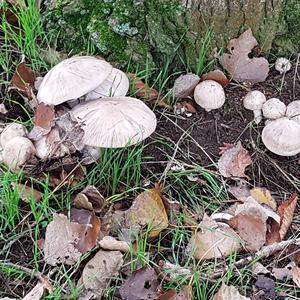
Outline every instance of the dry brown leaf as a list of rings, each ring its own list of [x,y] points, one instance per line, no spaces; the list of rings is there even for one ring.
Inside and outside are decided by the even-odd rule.
[[[284,281],[292,279],[292,266],[290,265],[285,266],[287,267],[281,268],[272,268],[272,274],[276,279],[280,281]]]
[[[249,58],[248,54],[249,55],[254,47],[257,46],[257,40],[253,37],[251,29],[249,29],[242,33],[237,39],[233,39],[228,43],[227,48],[230,54],[224,54],[220,61],[222,65],[229,73],[235,80],[243,82],[252,84],[265,81],[269,71],[269,63],[265,58],[261,57],[257,57]]]
[[[29,203],[29,202],[32,198],[35,202],[38,202],[43,197],[43,193],[34,189],[33,188],[23,184],[19,183],[14,183],[14,181],[11,185],[13,186],[14,190],[17,190],[20,197],[24,202]]]
[[[251,189],[250,192],[251,197],[255,199],[258,203],[267,205],[275,211],[276,211],[277,206],[276,202],[273,198],[270,192],[270,191],[265,188],[256,187],[256,188]]]
[[[297,203],[298,199],[298,194],[294,193],[289,199],[285,201],[278,207],[277,212],[280,217],[280,224],[279,224],[275,222],[271,222],[270,228],[271,228],[267,236],[267,245],[270,245],[276,242],[279,242],[283,240],[292,222]]]
[[[191,103],[186,101],[183,101],[181,104],[183,107],[185,111],[185,112],[192,113],[196,113],[197,111],[196,107]]]
[[[182,99],[193,95],[193,92],[200,80],[200,77],[197,75],[192,73],[188,73],[188,74],[181,75],[175,80],[173,88],[175,98]]]
[[[300,287],[300,268],[298,266],[294,266],[292,269],[292,277],[293,281],[299,289]]]
[[[188,244],[186,251],[194,256],[198,260],[203,260],[208,259],[225,257],[241,249],[241,245],[239,236],[229,227],[228,227],[216,222],[206,215],[205,214],[203,219],[199,226],[202,229],[195,234],[194,234]]]
[[[33,92],[34,84],[36,76],[34,72],[29,68],[27,67],[25,62],[23,62],[18,65],[14,74],[12,78],[12,84],[23,94],[30,100],[33,96]]]
[[[255,262],[252,266],[251,264],[251,272],[253,275],[264,274],[269,274],[270,272],[266,267],[259,262]]]
[[[149,230],[149,237],[157,237],[161,231],[168,227],[168,218],[160,193],[159,189],[152,189],[147,191],[146,191],[137,196],[132,205],[125,213],[125,223],[127,229],[139,230],[144,229]]]
[[[246,297],[241,295],[237,289],[233,286],[228,286],[224,284],[223,283],[221,287],[218,291],[214,296],[212,299],[213,300],[250,300],[250,298]]]
[[[201,81],[209,80],[213,80],[217,82],[223,86],[224,87],[228,85],[229,84],[229,80],[228,79],[225,75],[221,70],[214,70],[202,75],[201,77]]]
[[[128,243],[124,241],[119,241],[114,238],[115,237],[109,236],[105,236],[100,240],[99,245],[102,249],[107,250],[115,251],[128,252],[130,251],[130,247]]]
[[[93,210],[96,212],[101,212],[101,211],[105,205],[105,199],[100,193],[95,186],[87,186],[84,190],[77,194],[73,202],[75,207],[77,208],[81,208],[89,210]]]
[[[119,271],[123,264],[123,255],[118,251],[107,251],[100,250],[96,254],[85,266],[83,270],[82,275],[77,285],[83,285],[84,289],[83,293],[79,297],[78,299],[101,299],[102,296],[105,289],[108,288],[113,277],[118,275]]]
[[[259,275],[257,278],[257,280],[255,283],[255,287],[259,290],[263,292],[262,295],[265,297],[262,299],[276,299],[275,284],[274,280],[263,275]]]
[[[192,287],[190,286],[184,286],[177,294],[176,290],[170,290],[163,294],[159,296],[156,300],[192,300]]]
[[[46,293],[51,294],[52,290],[52,287],[48,280],[46,278],[42,278],[40,282],[38,282],[34,288],[22,299],[25,300],[40,300]]]
[[[119,292],[122,300],[141,300],[139,299],[156,300],[159,295],[158,289],[159,285],[158,278],[157,280],[157,275],[153,269],[149,267],[144,267],[134,272],[129,278],[125,280],[120,289]]]
[[[251,157],[246,149],[244,149],[240,141],[236,144],[236,145],[224,151],[222,155],[218,161],[218,169],[222,176],[227,177],[246,177],[245,173],[245,168],[252,163]]]
[[[230,193],[238,200],[244,202],[250,195],[250,189],[246,186],[231,186],[226,190]]]

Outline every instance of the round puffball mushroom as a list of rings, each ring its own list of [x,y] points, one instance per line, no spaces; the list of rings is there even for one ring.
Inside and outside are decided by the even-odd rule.
[[[85,145],[100,148],[119,148],[135,144],[143,140],[152,134],[156,127],[156,117],[152,110],[147,107],[143,102],[137,99],[129,97],[107,97],[82,103],[74,107],[70,112],[73,117],[81,124],[84,131],[83,141]]]
[[[282,58],[278,58],[275,63],[275,69],[281,73],[279,74],[282,74],[290,70],[291,68],[291,64],[289,60],[289,59],[281,57]]]
[[[251,110],[253,111],[254,115],[254,120],[256,124],[259,124],[261,122],[262,118],[262,112],[261,112],[263,105],[266,101],[266,99],[265,95],[261,92],[257,90],[252,91],[248,92],[243,101],[243,104],[246,109]]]
[[[6,144],[14,138],[17,137],[22,137],[26,136],[27,132],[26,128],[21,124],[15,123],[11,123],[6,126],[1,134],[0,139],[1,147],[4,148]]]
[[[295,121],[285,117],[269,122],[264,128],[262,132],[262,140],[267,149],[276,154],[282,156],[292,156],[300,153],[300,124]]]
[[[225,102],[225,93],[223,88],[218,82],[211,80],[205,80],[197,85],[194,91],[194,98],[197,104],[201,107],[208,111],[222,107]]]
[[[85,96],[85,100],[94,100],[103,97],[113,97],[126,96],[127,93],[129,89],[129,80],[125,73],[118,69],[114,68],[113,68],[111,72],[105,80],[94,90],[90,92]]]
[[[28,160],[34,156],[36,152],[34,146],[30,140],[24,137],[16,137],[11,140],[12,141],[7,142],[4,148],[2,153],[3,157],[3,161],[6,166],[13,172],[17,173],[20,169]]]
[[[95,89],[108,77],[112,70],[112,66],[107,62],[91,56],[77,56],[64,60],[52,68],[43,79],[39,87],[37,98],[38,102],[50,105],[57,105],[70,100],[76,99],[90,92]]]
[[[271,98],[264,103],[262,108],[263,116],[268,119],[277,119],[283,117],[285,117],[284,116],[286,112],[286,105],[281,101],[277,98]]]

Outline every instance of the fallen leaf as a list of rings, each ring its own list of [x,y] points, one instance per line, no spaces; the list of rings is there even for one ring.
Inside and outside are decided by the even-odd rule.
[[[153,269],[149,267],[144,267],[134,272],[129,278],[125,280],[120,289],[119,292],[122,300],[142,300],[140,299],[155,300],[159,296],[158,287],[159,287],[159,283],[157,279],[157,275]]]
[[[298,194],[294,193],[289,199],[285,201],[278,207],[277,212],[280,217],[280,224],[279,224],[275,222],[271,222],[270,229],[267,236],[267,245],[270,245],[276,242],[279,242],[283,240],[292,222],[297,203],[298,199]]]
[[[163,294],[159,296],[156,300],[192,300],[192,287],[190,286],[184,286],[177,294],[176,290],[170,290]]]
[[[206,215],[204,215],[203,219],[199,226],[202,229],[193,235],[188,244],[186,250],[188,254],[192,254],[197,260],[201,260],[208,259],[225,257],[235,252],[237,252],[241,249],[241,245],[239,236],[229,227],[225,225],[216,222]]]
[[[250,300],[250,298],[246,297],[241,295],[237,289],[233,286],[228,286],[224,284],[223,283],[221,287],[218,291],[214,296],[212,299],[213,300]]]
[[[264,274],[269,274],[270,272],[266,267],[259,262],[255,262],[251,267],[251,272],[253,275]]]
[[[249,58],[248,54],[249,55],[254,47],[257,46],[257,40],[253,37],[251,29],[249,29],[242,33],[237,39],[233,39],[228,43],[227,48],[230,54],[225,53],[220,60],[220,62],[223,66],[235,80],[252,84],[265,81],[269,71],[269,63],[265,58],[261,57],[257,57]]]
[[[18,193],[20,197],[24,202],[29,203],[32,198],[35,202],[38,202],[43,197],[43,193],[34,189],[33,188],[26,185],[20,183],[16,183],[12,182],[11,184],[13,187]]]
[[[294,266],[292,269],[292,277],[293,281],[299,289],[300,287],[300,268],[298,266]]]
[[[252,163],[251,157],[246,149],[244,149],[240,141],[236,144],[236,145],[227,150],[224,151],[224,152],[218,161],[218,169],[222,176],[227,177],[246,177],[245,172],[245,168]]]
[[[189,277],[192,275],[192,271],[190,269],[179,266],[181,265],[176,265],[171,263],[167,261],[162,261],[162,259],[159,263],[160,270],[163,274],[165,279],[165,277],[166,277],[173,281],[175,281],[181,278],[181,279],[184,277]]]
[[[27,67],[25,62],[21,62],[17,67],[15,73],[13,74],[12,81],[13,86],[14,86],[23,94],[29,99],[33,98],[33,92],[34,84],[36,76],[34,72],[29,68]]]
[[[105,236],[100,240],[99,245],[102,249],[107,250],[115,251],[128,252],[130,251],[130,248],[127,242],[123,241],[119,241],[114,238],[115,237],[109,236]]]
[[[259,275],[256,282],[255,281],[255,286],[258,290],[262,290],[264,293],[265,300],[266,299],[276,299],[275,287],[275,283],[273,279],[267,277],[262,275]]]
[[[46,278],[42,278],[40,282],[38,282],[34,288],[22,299],[25,300],[40,300],[46,293],[51,294],[52,290],[52,287],[48,280]]]
[[[201,81],[209,80],[213,80],[217,82],[223,86],[224,87],[228,85],[230,81],[228,79],[225,75],[221,70],[214,70],[202,75],[201,77]]]
[[[258,203],[267,205],[275,211],[276,211],[277,206],[276,202],[273,198],[269,190],[265,188],[256,187],[256,188],[251,189],[250,192],[251,197],[255,199]]]
[[[87,186],[84,190],[77,194],[73,202],[75,207],[77,208],[81,208],[97,212],[101,212],[106,203],[105,204],[105,199],[100,193],[95,186]]]
[[[272,268],[272,274],[277,280],[282,281],[286,281],[292,279],[292,268],[294,265],[294,264],[292,265],[291,263],[286,266],[287,267],[281,268]]]
[[[193,92],[200,80],[200,77],[197,75],[192,73],[188,73],[188,74],[181,75],[175,80],[173,88],[175,98],[182,99],[193,95]]]
[[[245,186],[231,186],[226,190],[230,193],[238,200],[244,202],[250,195],[250,191],[249,187]]]
[[[126,228],[136,230],[146,229],[149,232],[148,237],[157,237],[161,231],[168,227],[168,219],[167,215],[160,193],[159,189],[152,189],[147,191],[146,191],[137,196],[132,205],[125,213],[125,220]]]
[[[181,103],[185,111],[185,112],[192,113],[196,113],[197,111],[196,107],[191,103],[186,101],[184,101]]]
[[[101,299],[103,294],[104,290],[108,288],[113,277],[118,275],[119,271],[123,264],[123,255],[118,251],[107,251],[99,250],[96,254],[92,259],[88,261],[83,270],[82,275],[77,285],[81,285],[85,288],[82,294],[80,294],[79,299]],[[88,298],[88,297],[85,298],[83,297],[87,294],[92,297]]]

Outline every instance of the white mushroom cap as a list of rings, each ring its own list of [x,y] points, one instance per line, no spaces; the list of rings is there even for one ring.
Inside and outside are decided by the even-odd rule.
[[[24,137],[15,137],[5,145],[2,155],[3,155],[3,160],[4,164],[8,166],[10,170],[14,172],[18,172],[23,165],[31,158],[35,155],[35,148],[31,141],[28,139]]]
[[[300,100],[295,100],[297,101],[294,101],[288,104],[286,111],[286,116],[290,118],[296,117],[296,116],[300,115]]]
[[[243,101],[243,104],[246,109],[251,110],[254,112],[254,121],[258,124],[261,120],[262,119],[261,112],[263,105],[266,101],[266,99],[265,95],[261,92],[257,90],[255,90],[247,93]]]
[[[137,99],[129,97],[107,97],[82,103],[76,106],[70,111],[72,116],[79,122],[83,123],[82,127],[85,133],[83,139],[84,144],[92,147],[111,148],[117,148],[135,144],[143,140],[149,136],[154,132],[157,123],[155,115],[143,102]]]
[[[21,124],[15,123],[11,123],[6,126],[1,134],[0,139],[1,147],[4,148],[6,144],[14,138],[19,136],[20,137],[26,136],[27,132],[26,128]]]
[[[129,89],[129,80],[125,73],[118,69],[114,68],[113,68],[111,72],[105,80],[95,89],[87,94],[85,98],[87,100],[92,100],[97,99],[103,97],[113,97],[126,96],[127,93]]]
[[[285,117],[269,122],[264,128],[262,132],[262,140],[267,149],[276,154],[282,156],[292,156],[300,153],[300,124],[293,120],[292,120]]]
[[[275,69],[280,72],[280,74],[284,73],[290,70],[291,68],[291,64],[289,60],[289,59],[281,57],[282,58],[278,58],[275,63]]]
[[[222,107],[225,102],[225,93],[223,88],[218,82],[211,80],[205,80],[197,85],[194,91],[194,98],[197,104],[201,107],[208,111]]]
[[[76,56],[60,62],[47,73],[39,87],[37,98],[39,103],[44,103],[48,105],[57,105],[69,100],[78,98],[88,93],[96,88],[105,80],[112,70],[112,66],[108,62],[89,56]]]
[[[262,112],[263,110],[263,116],[268,119],[276,119],[280,118],[284,116],[286,111],[286,105],[281,101],[277,98],[272,98],[268,100],[263,104]]]

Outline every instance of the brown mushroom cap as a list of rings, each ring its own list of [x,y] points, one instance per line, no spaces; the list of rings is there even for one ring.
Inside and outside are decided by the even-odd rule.
[[[79,122],[82,123],[82,127],[85,133],[83,139],[85,145],[102,148],[119,148],[135,144],[143,140],[152,134],[156,127],[156,118],[154,113],[141,101],[137,99],[129,97],[107,97],[82,103],[76,106],[70,111],[72,116]]]
[[[112,66],[107,62],[91,56],[76,56],[60,62],[47,73],[39,87],[37,98],[38,102],[47,104],[48,105],[57,105],[72,99],[76,99],[88,93],[96,88],[105,80],[112,70]]]

